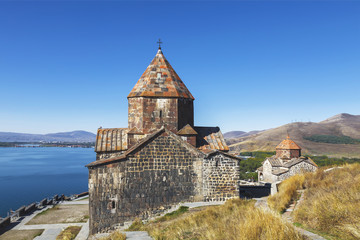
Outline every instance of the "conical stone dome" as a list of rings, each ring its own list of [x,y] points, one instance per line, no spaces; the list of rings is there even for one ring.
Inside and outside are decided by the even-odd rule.
[[[167,60],[164,56],[160,48],[159,48],[158,52],[138,81],[128,96],[128,98],[141,97],[148,97],[181,98],[185,98],[194,100],[194,98],[190,92],[175,71]]]

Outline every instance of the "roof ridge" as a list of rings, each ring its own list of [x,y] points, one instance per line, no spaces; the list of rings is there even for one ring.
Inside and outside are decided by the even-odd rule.
[[[178,136],[163,126],[158,130],[156,131],[142,139],[137,143],[130,148],[121,155],[116,157],[101,160],[97,160],[86,165],[86,167],[90,167],[100,165],[106,164],[124,159],[126,158],[135,151],[142,146],[148,142],[152,139],[158,136],[162,133],[165,132],[169,133],[169,135],[177,140],[191,151],[192,151],[197,154],[205,154],[199,150],[195,147],[185,141],[184,141]]]

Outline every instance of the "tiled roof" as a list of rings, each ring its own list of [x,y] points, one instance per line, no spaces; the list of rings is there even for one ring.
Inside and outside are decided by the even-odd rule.
[[[273,168],[274,167],[279,167],[283,166],[283,165],[280,159],[274,157],[271,157],[267,158],[267,159]]]
[[[198,156],[202,156],[202,157],[206,156],[205,154],[194,147],[188,143],[182,140],[180,137],[163,127],[158,130],[142,139],[141,140],[119,156],[111,158],[99,160],[90,163],[85,167],[92,167],[100,165],[104,165],[123,160],[127,159],[128,155],[133,153],[135,152],[143,146],[144,146],[160,135],[164,132],[165,132],[171,137],[175,139],[193,154],[198,157]]]
[[[176,133],[179,135],[197,135],[198,133],[188,124],[185,126]]]
[[[226,143],[222,134],[219,127],[194,127],[195,131],[198,133],[196,141],[196,145],[200,150],[211,149],[216,150],[226,151],[230,150]]]
[[[95,152],[105,152],[120,151],[127,150],[128,146],[127,145],[127,134],[129,130],[126,128],[109,128],[105,129],[99,128],[97,132],[97,135],[95,147]]]
[[[166,59],[162,52],[160,48],[155,57],[140,78],[128,96],[128,98],[137,97],[164,97],[181,98],[185,98],[194,99],[192,95],[170,64]]]
[[[305,157],[299,157],[301,158],[296,158],[292,159],[284,164],[284,167],[290,168],[290,167],[295,165],[299,163],[304,161],[314,166],[318,167],[316,163],[314,163],[312,159]]]
[[[289,136],[286,137],[288,138],[284,140],[275,148],[278,149],[285,149],[289,150],[298,149],[300,150],[301,148],[292,140],[291,140]]]
[[[288,161],[284,162],[282,162],[280,158],[275,158],[277,157],[274,156],[266,158],[270,163],[272,167],[278,167],[289,168],[304,161],[314,166],[319,167],[313,161],[312,159],[305,157],[294,158]],[[278,170],[275,175],[278,175],[284,173],[285,172],[281,172],[281,173]],[[259,167],[258,171],[260,169]]]
[[[288,169],[274,169],[276,170],[272,170],[272,174],[276,175],[280,175],[289,171]]]

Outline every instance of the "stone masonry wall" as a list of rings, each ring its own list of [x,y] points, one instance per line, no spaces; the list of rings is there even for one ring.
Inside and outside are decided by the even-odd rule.
[[[286,149],[277,149],[276,152],[276,157],[279,158],[284,158],[289,159],[296,158],[301,156],[301,150],[295,149],[290,149],[292,150]]]
[[[142,131],[143,127],[143,98],[139,97],[140,98],[128,98],[128,127],[130,131],[132,128],[136,128],[140,131]]]
[[[158,98],[140,97],[135,98],[128,98],[129,105],[128,120],[129,129],[136,127],[139,131],[146,134],[151,133],[159,129],[164,125],[166,125],[168,129],[175,133],[187,124],[194,125],[193,104],[193,99],[171,98]]]
[[[166,125],[168,129],[174,132],[177,132],[178,119],[177,114],[178,116],[177,99],[175,98],[144,98],[144,124],[143,122],[144,129],[144,133],[150,133],[159,129],[164,125]]]
[[[292,159],[293,158],[297,158],[301,156],[301,150],[296,149],[292,149],[291,151],[290,149],[290,158]]]
[[[189,201],[202,199],[201,159],[199,159],[195,156],[185,147],[178,142],[179,140],[166,136],[167,132],[156,138],[126,160],[110,164],[93,167],[89,169],[90,219],[90,234],[102,232],[115,228],[120,224],[134,219],[136,216],[145,219],[152,215],[162,211],[182,201]],[[232,186],[228,189],[232,191],[236,191]]]
[[[208,159],[204,159],[203,164],[203,192],[205,201],[223,201],[235,197],[239,197],[239,161],[225,156],[219,153],[213,156]]]
[[[303,161],[291,167],[290,167],[289,171],[285,173],[278,176],[278,180],[281,181],[297,174],[300,174],[306,172],[315,172],[317,169],[318,168],[308,163]]]

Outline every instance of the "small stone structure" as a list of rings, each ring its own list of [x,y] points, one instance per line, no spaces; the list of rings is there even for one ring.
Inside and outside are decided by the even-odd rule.
[[[95,150],[97,160],[87,165],[89,172],[89,182],[90,234],[105,232],[137,217],[145,219],[162,212],[183,201],[222,201],[239,196],[239,164],[240,158],[227,153],[229,149],[218,127],[200,127],[194,126],[193,97],[180,78],[166,59],[159,47],[157,54],[134,87],[128,96],[128,128],[98,128]]]
[[[258,168],[258,180],[264,182],[273,183],[277,183],[296,174],[307,172],[313,172],[317,170],[318,166],[310,158],[301,156],[301,149],[288,135],[287,138],[280,143],[276,148],[276,155],[265,159],[262,165],[262,167]]]

